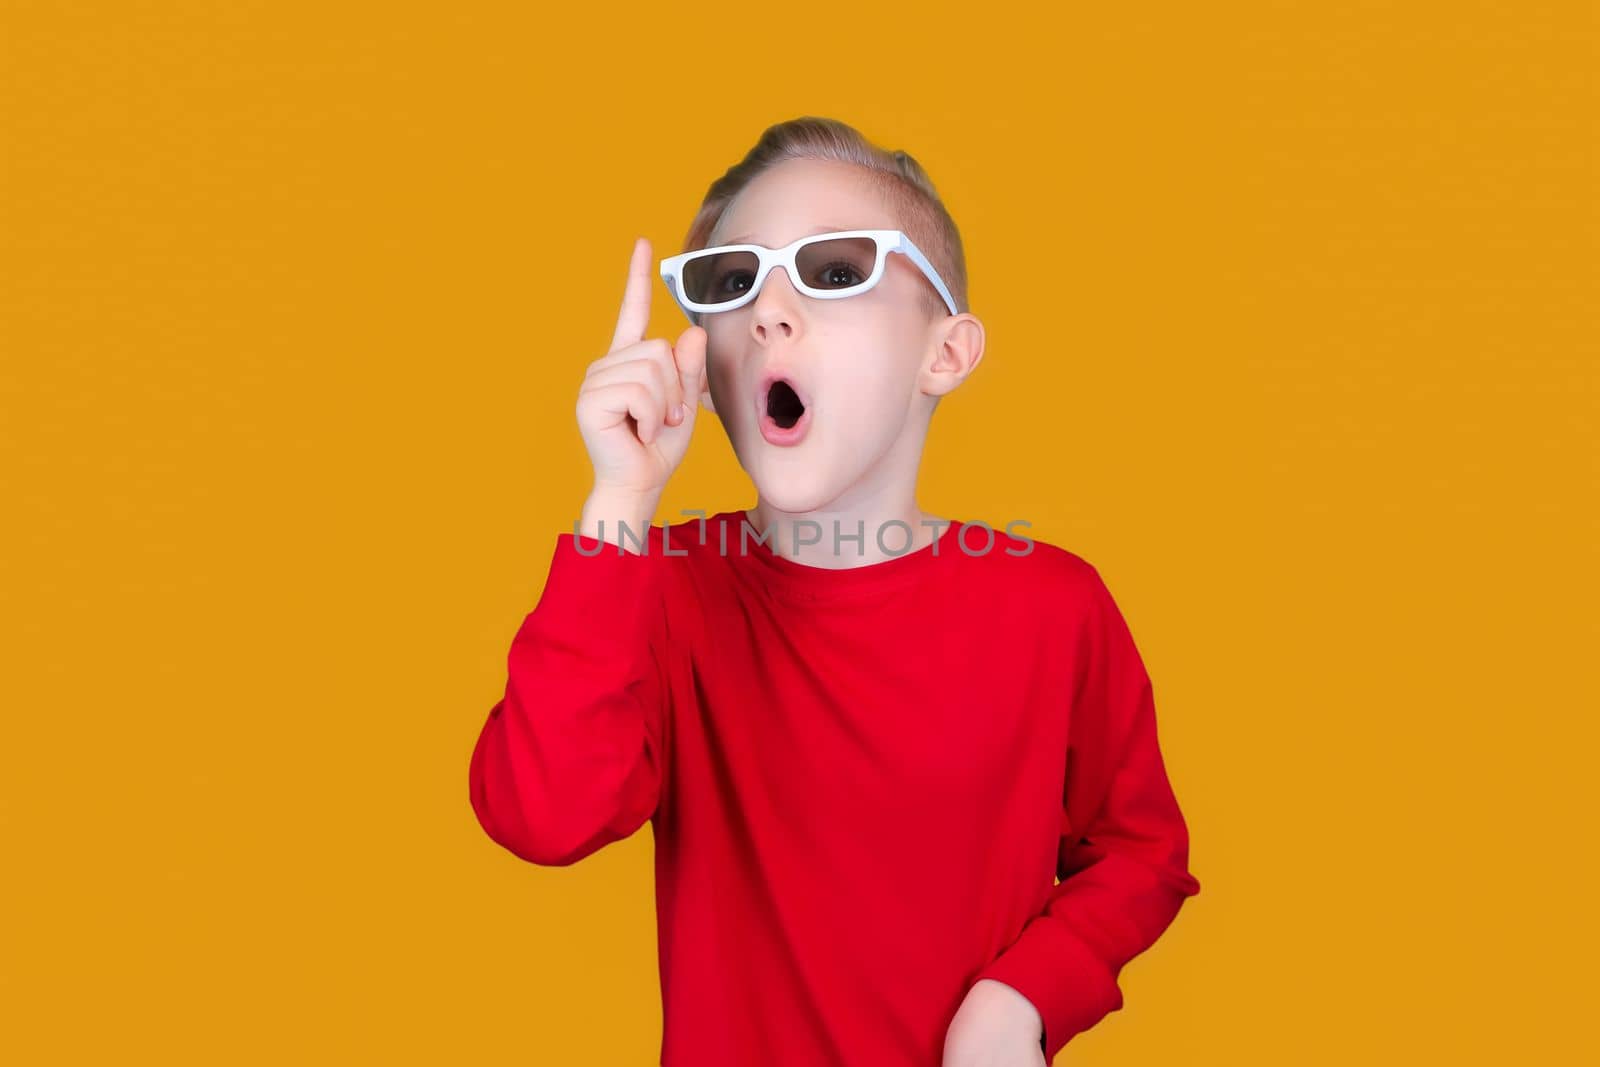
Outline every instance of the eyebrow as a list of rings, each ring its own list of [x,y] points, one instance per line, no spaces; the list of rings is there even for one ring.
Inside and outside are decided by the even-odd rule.
[[[816,234],[863,228],[861,227],[850,227],[834,225],[824,225],[809,231],[805,236],[812,236]],[[720,241],[719,244],[727,245],[747,243],[752,243],[752,235],[747,234],[739,237]]]

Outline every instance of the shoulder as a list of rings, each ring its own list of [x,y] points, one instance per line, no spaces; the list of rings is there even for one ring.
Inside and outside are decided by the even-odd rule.
[[[1080,601],[1086,599],[1100,582],[1098,571],[1086,558],[1061,544],[1031,536],[1026,523],[1014,522],[996,528],[981,520],[964,520],[957,536],[956,555],[994,561],[990,565],[998,577],[1051,597]]]

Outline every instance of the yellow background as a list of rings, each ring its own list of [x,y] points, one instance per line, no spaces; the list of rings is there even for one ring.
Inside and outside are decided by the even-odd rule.
[[[592,1062],[653,1063],[660,1034],[649,829],[565,870],[525,865],[482,835],[466,798],[469,750],[503,683],[505,652],[589,483],[572,404],[584,368],[609,342],[633,237],[674,252],[701,195],[769,123],[806,113],[838,117],[926,164],[962,228],[988,354],[969,385],[942,406],[925,458],[922,505],[998,525],[1016,517],[1099,566],[1130,620],[1154,678],[1168,768],[1190,823],[1200,894],[1123,977],[1127,1004],[1059,1057],[1072,1064],[1569,1063],[1592,1055],[1596,469],[1594,14],[1587,4],[1369,3],[717,8],[434,4],[5,4],[0,29],[0,352],[5,518],[0,1057],[12,1062]],[[749,506],[755,495],[709,417],[658,513]],[[685,323],[657,281],[651,333],[676,338]]]

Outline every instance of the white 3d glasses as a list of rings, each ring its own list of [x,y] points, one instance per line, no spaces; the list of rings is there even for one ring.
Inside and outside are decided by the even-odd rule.
[[[959,313],[950,292],[930,262],[903,231],[891,229],[861,229],[809,235],[777,250],[754,244],[721,245],[662,258],[659,269],[664,283],[693,324],[698,324],[695,315],[733,310],[754,300],[774,266],[784,266],[791,284],[799,291],[816,299],[838,299],[858,295],[871,289],[882,279],[889,252],[905,254],[933,284],[953,315]]]

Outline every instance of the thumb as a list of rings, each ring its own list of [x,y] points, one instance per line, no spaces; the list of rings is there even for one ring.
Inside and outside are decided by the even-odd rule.
[[[678,370],[683,394],[683,402],[688,413],[692,415],[697,407],[702,389],[707,357],[707,333],[703,327],[690,326],[680,336],[673,350],[674,360]]]

